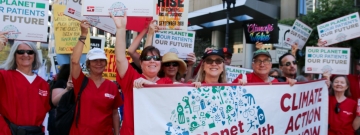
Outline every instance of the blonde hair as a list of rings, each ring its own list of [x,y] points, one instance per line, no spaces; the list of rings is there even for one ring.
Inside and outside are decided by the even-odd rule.
[[[204,60],[200,67],[199,71],[196,77],[195,82],[203,82],[205,80],[205,76],[206,74],[204,68],[205,61]],[[224,62],[223,64],[223,71],[220,75],[218,79],[218,83],[227,83],[226,68]]]

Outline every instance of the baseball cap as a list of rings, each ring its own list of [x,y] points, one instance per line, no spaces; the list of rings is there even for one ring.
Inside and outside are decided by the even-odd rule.
[[[219,50],[213,49],[214,50],[210,50],[206,52],[205,52],[202,58],[203,59],[204,59],[209,56],[212,55],[216,55],[222,57],[224,60],[224,55],[223,50]]]
[[[271,58],[271,56],[269,52],[265,50],[258,50],[254,52],[253,55],[253,59],[258,56],[261,55],[265,55],[270,58]]]
[[[105,54],[105,51],[99,48],[96,48],[92,49],[87,53],[86,58],[88,60],[102,59],[106,59],[107,61],[107,58]]]
[[[225,47],[223,47],[222,50],[224,54],[232,55],[232,53],[233,53],[231,48]]]

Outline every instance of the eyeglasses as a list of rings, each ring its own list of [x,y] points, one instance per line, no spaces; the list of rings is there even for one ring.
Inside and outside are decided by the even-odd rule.
[[[264,65],[268,65],[271,64],[271,60],[263,60],[265,61],[257,60],[253,60],[253,64],[254,63],[258,65],[261,65],[262,62]]]
[[[210,59],[205,59],[205,63],[208,64],[213,64],[215,62],[217,64],[221,64],[225,61],[222,59],[215,59],[215,60],[208,58]]]
[[[169,66],[178,67],[179,65],[179,63],[177,62],[169,62],[162,64],[166,67],[171,67]]]
[[[152,59],[155,61],[160,61],[160,57],[158,56],[147,56],[141,60],[146,61],[150,61]]]
[[[340,103],[336,103],[335,109],[335,113],[338,114],[340,112],[340,108],[339,107]]]
[[[33,55],[35,52],[32,50],[16,50],[16,53],[20,55],[26,54],[25,53],[29,55]]]
[[[283,65],[287,66],[291,66],[291,62],[293,65],[297,65],[297,61],[293,60],[295,61],[289,62],[287,62]]]

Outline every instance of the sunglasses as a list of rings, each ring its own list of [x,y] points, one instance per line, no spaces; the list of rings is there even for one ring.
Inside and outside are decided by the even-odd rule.
[[[340,108],[339,107],[340,103],[336,103],[335,109],[335,113],[338,114],[340,112]]]
[[[293,61],[291,62],[287,62],[286,61],[285,66],[290,66],[292,62],[293,65],[297,65],[297,61]]]
[[[141,60],[146,61],[150,61],[152,59],[155,61],[160,61],[160,57],[158,56],[147,56]]]
[[[179,65],[179,63],[177,62],[169,62],[162,64],[166,67],[171,67],[169,66],[178,67]]]
[[[20,55],[26,54],[25,53],[29,55],[33,55],[35,52],[32,50],[16,50],[16,53]]]
[[[208,64],[213,64],[215,62],[217,64],[221,64],[225,61],[222,59],[218,59],[212,60],[214,59],[205,59],[205,63]]]

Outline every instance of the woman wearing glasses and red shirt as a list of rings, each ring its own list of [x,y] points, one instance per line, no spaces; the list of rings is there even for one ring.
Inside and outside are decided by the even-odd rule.
[[[360,126],[360,118],[357,114],[356,109],[357,111],[357,102],[356,102],[350,98],[348,98],[350,95],[349,82],[346,76],[335,76],[333,79],[329,93],[329,116],[328,120],[329,124],[328,135],[355,135],[355,130],[359,128]]]
[[[195,80],[196,87],[200,87],[200,85],[196,83],[200,83],[199,82],[208,84],[215,83],[227,83],[226,70],[225,71],[224,55],[223,51],[219,50],[207,50],[203,56],[203,62],[200,67]]]
[[[49,98],[49,86],[47,82],[33,72],[35,70],[39,69],[41,65],[41,59],[34,42],[20,41],[15,41],[11,48],[10,52],[4,64],[0,66],[0,115],[0,135],[10,135],[12,134],[10,129],[8,123],[12,123],[18,126],[31,126],[31,129],[38,130],[33,134],[43,134],[42,124],[46,114],[50,109]],[[8,39],[3,35],[7,33],[0,33],[0,52]]]
[[[126,44],[125,40],[126,34],[125,35],[126,29],[125,29],[127,21],[126,15],[123,17],[112,17],[114,21],[117,28],[116,36],[115,49],[116,60],[117,72],[116,78],[122,89],[124,96],[124,117],[122,127],[120,131],[120,135],[134,135],[134,114],[133,109],[134,111],[133,100],[133,87],[141,88],[145,84],[173,84],[170,78],[160,78],[157,76],[159,71],[161,68],[161,63],[160,54],[159,50],[152,46],[147,46],[149,47],[144,48],[140,56],[140,65],[142,70],[142,74],[139,74],[129,63],[127,59],[125,54],[126,50]]]

